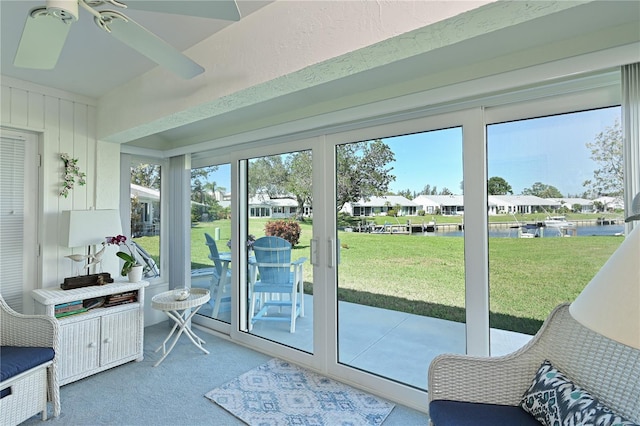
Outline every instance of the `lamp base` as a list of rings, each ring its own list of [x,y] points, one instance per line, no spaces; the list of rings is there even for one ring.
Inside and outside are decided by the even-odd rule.
[[[100,274],[95,274],[73,277],[69,277],[64,279],[64,283],[60,284],[61,289],[66,290],[90,286],[98,285],[102,285],[114,282],[113,278],[111,278],[110,273],[98,273]]]

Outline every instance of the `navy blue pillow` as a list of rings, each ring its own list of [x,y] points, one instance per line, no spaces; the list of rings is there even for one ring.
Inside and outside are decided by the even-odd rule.
[[[557,426],[567,424],[589,426],[595,425],[600,426],[638,426],[637,424],[623,418],[602,404],[585,390],[573,383],[561,372],[554,368],[550,361],[545,360],[536,374],[530,387],[524,394],[520,405],[526,411],[532,415],[542,424],[548,426]]]

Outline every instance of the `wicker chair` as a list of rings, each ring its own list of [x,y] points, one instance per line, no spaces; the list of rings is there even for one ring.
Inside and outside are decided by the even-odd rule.
[[[547,359],[557,368],[615,412],[636,423],[640,423],[640,351],[609,339],[583,326],[573,319],[569,313],[568,304],[563,304],[554,309],[536,335],[528,344],[511,354],[498,357],[481,357],[447,354],[436,357],[430,365],[428,373],[428,401],[446,400],[517,406],[542,362]]]
[[[56,355],[50,360],[4,380],[0,384],[0,390],[8,395],[0,400],[0,425],[15,425],[41,412],[43,421],[47,419],[47,400],[52,401],[54,417],[60,415],[60,401],[57,374],[57,359],[59,340],[58,336],[59,326],[56,320],[47,316],[35,315],[24,315],[16,312],[7,305],[0,295],[0,347],[17,347],[21,350],[25,348],[47,348],[50,357],[51,347]],[[33,356],[37,349],[29,351],[29,357]]]

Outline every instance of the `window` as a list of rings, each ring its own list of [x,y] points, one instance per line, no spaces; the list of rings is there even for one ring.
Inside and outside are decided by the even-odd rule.
[[[514,341],[526,342],[529,336],[535,334],[550,311],[559,303],[573,301],[622,241],[624,231],[622,164],[622,143],[620,127],[620,106],[602,109],[487,125],[489,213],[490,325],[496,333],[509,334]],[[613,139],[612,146],[619,146],[619,150],[608,150],[607,166],[619,169],[620,173],[606,176],[612,192],[608,194],[599,193],[593,176],[606,165],[592,152],[603,138]],[[498,355],[507,351],[493,343],[498,339],[492,339],[492,355]]]
[[[133,160],[130,164],[130,235],[137,251],[138,257],[142,260],[145,267],[144,277],[148,279],[160,276],[161,254],[161,205],[161,188],[162,168],[161,164],[143,160]]]
[[[230,258],[231,222],[231,195],[229,191],[231,178],[231,164],[223,164],[192,168],[191,177],[191,286],[197,288],[205,288],[210,290],[211,298],[209,303],[200,308],[197,314],[210,318],[230,323],[231,307],[231,280],[229,264]]]

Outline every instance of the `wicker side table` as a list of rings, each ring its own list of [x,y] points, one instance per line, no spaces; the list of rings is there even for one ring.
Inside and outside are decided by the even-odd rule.
[[[157,353],[161,348],[163,351],[163,355],[154,365],[154,367],[158,366],[172,350],[183,332],[187,335],[194,345],[207,354],[210,354],[201,344],[206,342],[199,337],[187,326],[189,322],[203,304],[207,303],[211,297],[208,289],[192,288],[188,297],[184,300],[176,300],[175,291],[173,290],[161,293],[153,297],[151,301],[152,308],[163,311],[175,322],[168,336],[156,350]],[[173,335],[173,340],[167,351],[166,345]]]

